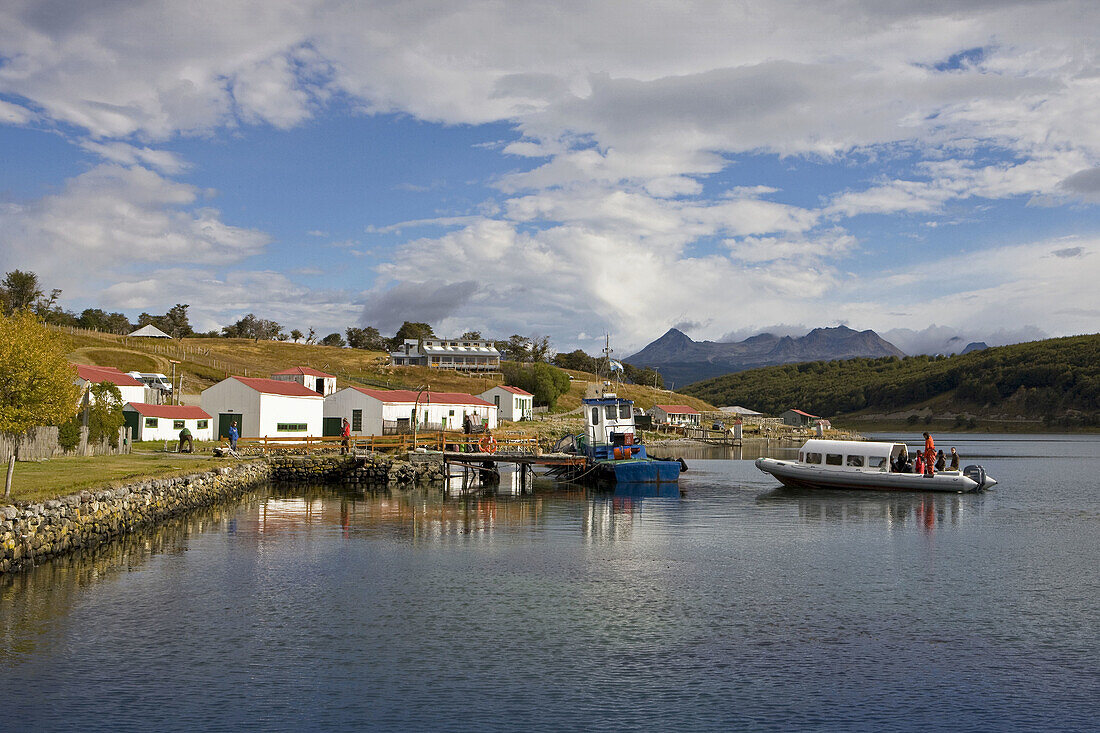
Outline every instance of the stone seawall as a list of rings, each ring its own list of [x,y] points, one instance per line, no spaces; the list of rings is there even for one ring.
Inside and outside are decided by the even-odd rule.
[[[170,478],[145,480],[126,487],[85,492],[22,507],[0,506],[0,573],[23,569],[41,560],[98,544],[196,507],[209,506],[237,496],[270,477],[271,465],[258,461],[232,465],[196,474]]]
[[[379,454],[353,456],[276,456],[269,458],[271,469],[271,479],[275,481],[298,483],[322,483],[394,488],[424,483],[441,482],[444,477],[442,459],[435,460],[435,454],[416,454],[414,461],[399,460]]]

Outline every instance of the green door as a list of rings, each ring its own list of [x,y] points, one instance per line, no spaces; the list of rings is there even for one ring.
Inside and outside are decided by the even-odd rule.
[[[139,426],[141,418],[139,413],[131,411],[124,411],[124,424],[131,429],[131,440],[136,441],[140,440]]]
[[[243,416],[236,413],[219,413],[218,424],[218,440],[228,440],[229,434],[229,429],[233,422],[237,422],[238,437],[242,437],[241,432],[243,424]]]
[[[342,417],[323,417],[323,428],[322,433],[324,437],[340,436],[342,432]]]

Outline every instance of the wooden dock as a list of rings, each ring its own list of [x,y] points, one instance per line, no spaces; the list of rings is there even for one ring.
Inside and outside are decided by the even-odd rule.
[[[482,482],[499,480],[499,464],[514,464],[523,476],[533,472],[535,466],[553,467],[558,466],[585,466],[588,460],[585,456],[557,453],[537,455],[533,453],[515,451],[481,452],[441,451],[444,468],[447,479],[458,478],[468,479],[475,477]],[[460,472],[452,473],[453,468],[457,468]]]

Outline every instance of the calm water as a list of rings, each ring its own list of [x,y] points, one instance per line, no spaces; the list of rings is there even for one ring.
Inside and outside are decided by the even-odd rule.
[[[507,478],[499,495],[451,501],[429,492],[359,496],[323,490],[260,493],[234,508],[199,514],[81,558],[53,563],[0,583],[0,728],[7,730],[397,730],[730,729],[963,730],[1096,730],[1100,703],[1100,437],[1020,436],[937,436],[937,444],[985,466],[1001,485],[982,495],[807,494],[783,490],[746,460],[694,456],[681,484],[685,497],[591,494],[538,482],[531,494],[517,494]]]

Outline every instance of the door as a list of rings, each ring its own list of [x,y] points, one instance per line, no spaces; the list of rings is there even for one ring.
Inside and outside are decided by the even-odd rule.
[[[324,437],[340,436],[342,432],[342,417],[323,417],[323,429],[322,433]]]
[[[140,430],[141,418],[139,413],[131,411],[124,411],[124,424],[131,429],[131,440],[136,441],[140,440]]]
[[[324,395],[325,391],[324,386],[325,386],[325,382],[324,378],[318,377],[316,381],[315,391],[320,394]]]
[[[233,422],[237,422],[238,433],[238,437],[243,437],[243,415],[235,413],[219,413],[218,422],[218,432],[217,436],[219,440],[228,440],[229,434],[229,429]]]

